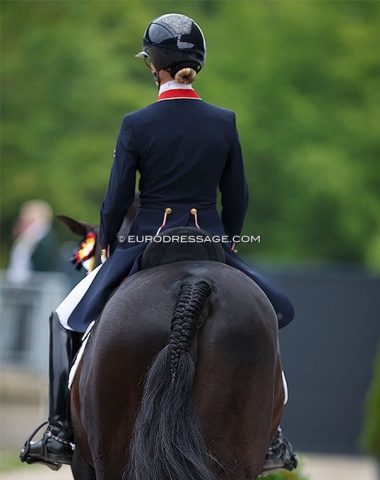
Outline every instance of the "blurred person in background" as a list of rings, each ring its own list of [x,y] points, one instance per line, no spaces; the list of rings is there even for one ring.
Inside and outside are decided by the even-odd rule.
[[[52,226],[53,218],[53,211],[49,204],[45,201],[36,199],[25,202],[20,208],[19,213],[12,231],[12,236],[14,240],[11,248],[9,261],[6,278],[11,285],[15,287],[21,287],[29,281],[34,271],[50,271],[54,270],[55,262],[55,245],[54,234]]]
[[[13,241],[10,252],[9,262],[6,272],[6,288],[7,294],[12,301],[13,315],[13,334],[10,341],[10,356],[15,360],[21,359],[27,345],[30,329],[31,306],[36,302],[36,291],[30,285],[34,272],[45,272],[54,270],[56,258],[55,245],[55,237],[52,224],[53,220],[53,210],[47,202],[39,199],[35,199],[22,203],[12,231],[12,237]]]

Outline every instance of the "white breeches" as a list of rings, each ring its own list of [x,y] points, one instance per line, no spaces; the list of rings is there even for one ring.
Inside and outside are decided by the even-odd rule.
[[[68,330],[73,330],[67,323],[70,316],[73,311],[85,294],[90,286],[92,282],[102,266],[103,265],[99,265],[96,269],[89,273],[76,285],[62,302],[57,308],[56,310],[60,322],[63,327]]]
[[[288,389],[287,382],[285,376],[284,371],[282,371],[282,376],[284,392],[284,406],[288,401],[289,396],[288,393]]]

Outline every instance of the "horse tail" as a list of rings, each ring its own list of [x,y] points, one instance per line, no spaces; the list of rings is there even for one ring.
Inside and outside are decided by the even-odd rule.
[[[130,451],[130,459],[124,480],[214,480],[215,478],[208,464],[209,457],[196,421],[194,385],[195,366],[189,351],[195,332],[204,325],[198,325],[201,312],[211,293],[211,283],[199,277],[188,277],[181,285],[171,323],[171,333],[169,343],[156,357],[147,375],[141,407],[136,423]]]

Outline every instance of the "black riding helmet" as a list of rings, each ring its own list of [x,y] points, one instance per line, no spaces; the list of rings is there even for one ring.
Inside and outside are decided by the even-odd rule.
[[[156,18],[152,21],[145,32],[143,39],[143,51],[137,54],[136,57],[141,58],[149,58],[158,71],[163,69],[168,70],[179,65],[193,68],[198,72],[203,68],[206,55],[206,49],[205,40],[201,29],[192,19],[184,15],[178,14],[167,14]],[[174,77],[173,70],[170,71]]]

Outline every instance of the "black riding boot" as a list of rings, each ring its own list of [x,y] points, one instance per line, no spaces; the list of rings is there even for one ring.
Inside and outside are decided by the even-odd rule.
[[[70,465],[74,448],[70,417],[70,392],[68,388],[68,377],[73,358],[79,347],[80,341],[80,334],[64,329],[60,324],[57,313],[53,312],[49,319],[50,325],[49,383],[49,412],[48,421],[38,427],[27,440],[20,454],[21,461],[29,464],[36,463],[42,463],[54,470],[60,469],[63,463]],[[41,440],[34,442],[30,442],[39,429],[47,423],[48,426]]]
[[[285,469],[291,471],[297,467],[298,462],[292,445],[282,432],[282,430],[279,426],[276,434],[268,450],[260,476],[265,476],[271,474],[274,470]]]

